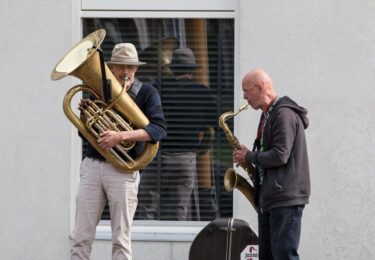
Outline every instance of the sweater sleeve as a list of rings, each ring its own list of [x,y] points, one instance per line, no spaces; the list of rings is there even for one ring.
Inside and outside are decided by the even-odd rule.
[[[159,141],[166,136],[167,132],[166,131],[167,127],[161,103],[160,97],[157,91],[154,87],[147,85],[142,86],[143,93],[140,95],[138,95],[142,103],[141,107],[143,112],[150,122],[145,128],[146,132],[150,135],[153,143],[155,143]]]

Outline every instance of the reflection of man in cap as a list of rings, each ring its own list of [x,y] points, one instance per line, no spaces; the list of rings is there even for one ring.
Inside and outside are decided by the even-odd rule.
[[[119,171],[106,161],[88,142],[87,148],[84,152],[80,172],[80,182],[77,195],[75,231],[71,253],[71,259],[90,259],[91,247],[95,237],[96,226],[100,219],[106,202],[108,202],[111,219],[112,237],[112,259],[132,259],[130,229],[137,205],[137,198],[139,179],[139,171],[124,173]],[[101,148],[108,150],[123,141],[136,141],[137,145],[130,153],[134,158],[143,151],[145,142],[156,142],[162,139],[166,134],[166,127],[159,94],[153,86],[145,84],[136,79],[135,75],[139,65],[146,64],[139,61],[135,46],[130,43],[122,43],[116,45],[113,50],[111,60],[107,62],[110,69],[115,77],[127,91],[129,95],[146,116],[150,122],[144,129],[137,129],[129,131],[106,131],[100,134],[98,143]],[[80,102],[81,106],[92,101],[85,100]]]
[[[138,73],[138,77],[143,81],[151,84],[155,84],[160,76],[164,77],[173,75],[172,73],[167,65],[170,64],[173,51],[178,47],[179,42],[177,38],[173,37],[165,37],[155,42],[140,52],[140,58],[148,63],[140,69]]]
[[[160,211],[160,218],[164,220],[189,220],[191,216],[188,212],[193,212],[195,218],[199,220],[199,209],[197,179],[197,152],[206,150],[210,145],[202,141],[202,132],[206,130],[210,111],[215,102],[208,87],[193,81],[193,72],[201,66],[196,63],[194,54],[192,50],[188,48],[176,49],[173,53],[171,62],[168,66],[174,74],[174,78],[165,80],[163,78],[161,89],[162,102],[168,127],[168,135],[161,144],[162,149],[161,160],[162,167],[161,176]],[[151,206],[141,209],[149,213],[156,210],[156,206]],[[189,205],[195,205],[195,210],[189,211]],[[211,113],[215,116],[215,105]],[[211,219],[215,218],[215,212],[212,213]],[[195,199],[191,200],[193,193]],[[213,195],[209,190],[209,196]]]

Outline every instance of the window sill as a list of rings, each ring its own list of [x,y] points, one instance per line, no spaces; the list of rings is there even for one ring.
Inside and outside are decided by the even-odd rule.
[[[133,222],[132,230],[131,235],[133,241],[171,241],[188,242],[192,242],[197,235],[209,222],[166,221],[144,221],[138,220]],[[109,221],[101,221],[97,227],[96,232],[96,239],[101,240],[111,240],[111,227]]]

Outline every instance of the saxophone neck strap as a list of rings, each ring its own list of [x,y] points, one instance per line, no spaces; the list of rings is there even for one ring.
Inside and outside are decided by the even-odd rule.
[[[258,151],[262,150],[263,140],[262,142],[263,137],[263,133],[265,125],[270,115],[274,110],[276,104],[280,98],[278,97],[276,97],[267,112],[262,112],[260,120],[258,127],[257,136],[253,144],[253,148],[252,151]]]

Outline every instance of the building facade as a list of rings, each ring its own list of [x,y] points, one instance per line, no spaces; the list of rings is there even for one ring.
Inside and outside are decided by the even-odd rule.
[[[83,147],[75,129],[62,112],[62,100],[67,90],[80,81],[70,76],[55,82],[50,79],[51,71],[62,56],[83,37],[95,29],[104,28],[108,31],[103,49],[108,58],[113,43],[120,41],[134,41],[141,56],[167,36],[176,38],[180,47],[192,47],[204,69],[197,78],[215,93],[214,119],[225,111],[238,109],[243,102],[241,84],[242,76],[251,69],[260,67],[269,72],[279,95],[288,95],[309,110],[310,125],[307,134],[312,185],[311,201],[304,212],[300,250],[301,259],[371,259],[375,257],[374,235],[375,227],[370,220],[374,212],[374,198],[375,118],[370,112],[374,108],[375,58],[374,44],[375,4],[371,1],[346,0],[342,1],[231,1],[219,0],[179,2],[166,0],[158,2],[146,0],[132,2],[115,0],[13,1],[6,0],[0,3],[1,51],[3,104],[1,138],[1,213],[0,254],[3,259],[68,259],[74,223],[75,195],[79,178],[79,165]],[[213,216],[207,219],[191,218],[186,221],[166,221],[158,218],[147,220],[136,217],[133,228],[133,244],[134,259],[187,259],[191,242]],[[211,161],[217,205],[216,217],[233,217],[245,220],[256,230],[257,226],[255,211],[240,192],[225,193],[222,188],[222,173],[231,163],[225,138],[216,126]],[[254,138],[260,112],[250,110],[240,113],[231,125],[237,138],[243,143],[250,145]],[[110,228],[104,216],[97,229],[97,238],[94,243],[92,259],[109,259],[111,253]],[[163,67],[159,64],[155,67],[159,77]],[[155,171],[163,170],[155,164]],[[146,80],[148,71],[142,73]]]

